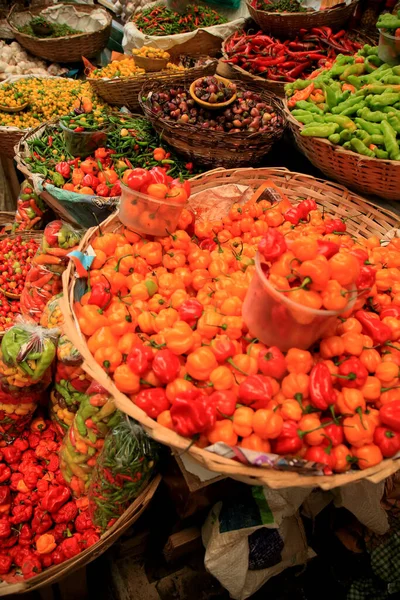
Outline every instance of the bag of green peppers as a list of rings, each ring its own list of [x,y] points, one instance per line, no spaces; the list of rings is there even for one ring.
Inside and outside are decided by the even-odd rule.
[[[81,402],[72,424],[64,438],[60,451],[60,466],[62,474],[67,483],[70,487],[75,497],[86,495],[92,473],[97,461],[97,457],[104,444],[104,439],[108,432],[119,423],[122,414],[117,410],[113,399],[106,390],[96,382],[92,382]]]
[[[35,385],[43,381],[47,381],[51,365],[56,355],[57,340],[59,335],[59,329],[47,329],[34,324],[24,322],[22,318],[18,318],[15,325],[4,334],[1,344],[1,357],[0,372],[8,386],[27,387]]]
[[[90,513],[93,521],[103,532],[116,521],[139,495],[155,472],[159,453],[159,446],[144,431],[141,426],[126,416],[106,437],[103,447],[94,470],[88,492]]]

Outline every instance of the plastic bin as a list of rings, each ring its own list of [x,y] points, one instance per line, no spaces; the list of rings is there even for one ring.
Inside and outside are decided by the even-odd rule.
[[[85,158],[94,152],[97,148],[105,146],[107,141],[107,135],[109,128],[102,130],[83,132],[76,132],[68,128],[60,121],[60,126],[64,133],[65,143],[68,151],[75,157],[80,157]]]
[[[380,35],[379,40],[378,55],[380,59],[391,66],[400,64],[400,38],[380,29],[379,31]]]
[[[131,189],[121,183],[121,193],[119,215],[120,220],[125,226],[134,231],[140,233],[155,236],[164,236],[175,231],[177,226],[180,215],[184,205],[171,202],[164,200],[159,200]]]
[[[326,310],[318,310],[307,307],[294,302],[274,288],[269,282],[262,269],[258,252],[255,258],[256,270],[247,292],[242,309],[242,316],[251,334],[268,346],[276,346],[284,352],[294,347],[302,349],[307,349],[320,338],[338,315],[351,309],[356,301],[356,291],[344,310],[339,312]]]

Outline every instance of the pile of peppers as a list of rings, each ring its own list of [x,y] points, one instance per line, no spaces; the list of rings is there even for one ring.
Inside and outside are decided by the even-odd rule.
[[[91,290],[73,307],[82,333],[86,336],[89,351],[123,393],[151,418],[203,448],[218,442],[273,455],[272,461],[287,455],[308,461],[310,467],[321,465],[325,474],[372,467],[400,450],[400,241],[396,237],[383,245],[376,236],[356,239],[348,230],[345,220],[318,209],[311,197],[293,205],[272,182],[265,182],[259,201],[233,205],[226,216],[217,221],[197,220],[184,208],[176,231],[162,238],[147,240],[126,229],[99,235],[90,242],[97,257],[89,274],[91,286],[100,286],[107,279],[107,293],[92,298]],[[342,278],[347,275],[345,264],[351,264],[351,277],[357,281],[357,298],[351,312],[343,313],[332,322],[317,345],[308,350],[293,347],[284,353],[274,346],[268,348],[249,331],[242,317],[242,305],[255,271],[254,257],[259,247],[271,258],[270,271],[286,288],[293,277],[298,281],[296,296],[300,315],[304,306],[314,307],[320,292],[328,302],[347,301],[338,282],[330,280],[332,268]],[[283,329],[291,326],[283,311],[277,315]]]
[[[356,41],[352,40],[344,30],[335,33],[328,27],[321,27],[309,30],[301,29],[296,39],[283,41],[267,35],[261,31],[254,33],[243,31],[237,31],[225,42],[225,53],[228,57],[225,62],[238,66],[252,74],[275,81],[294,82],[298,77],[305,78],[315,69],[322,66],[331,65],[338,53],[353,54],[363,46]]]
[[[136,12],[132,17],[132,21],[139,30],[148,35],[155,35],[162,36],[180,34],[193,31],[197,29],[219,25],[227,22],[227,19],[208,6],[206,5],[187,5],[182,13],[171,10],[165,5],[161,3]]]
[[[89,514],[87,499],[74,500],[60,472],[58,452],[60,446],[53,423],[38,416],[11,444],[5,445],[4,440],[0,440],[0,581],[11,583],[30,579],[52,565],[58,565],[80,553],[100,540],[99,530],[94,526]]]
[[[400,160],[400,66],[391,67],[378,57],[378,48],[367,45],[353,57],[339,55],[331,68],[316,71],[311,81],[299,80],[285,87],[289,107],[298,121],[304,124],[301,135],[313,137],[326,138],[333,144],[338,144],[361,155],[381,159]]]
[[[60,293],[62,286],[61,277],[68,263],[68,254],[76,248],[80,240],[80,233],[73,229],[70,225],[58,220],[49,223],[45,228],[41,244],[32,261],[32,265],[26,277],[24,290],[21,295],[20,304],[22,314],[34,319],[39,323],[48,301],[54,296]]]

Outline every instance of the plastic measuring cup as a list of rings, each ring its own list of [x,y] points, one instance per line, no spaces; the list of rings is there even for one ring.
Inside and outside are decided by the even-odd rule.
[[[121,183],[121,192],[119,214],[120,221],[127,227],[136,232],[156,236],[164,236],[175,231],[184,205],[171,202],[167,200],[157,199],[131,189],[125,185]]]
[[[67,149],[73,156],[85,158],[94,152],[97,148],[105,146],[107,141],[107,134],[110,128],[102,130],[76,132],[68,128],[60,121],[60,126],[63,131],[65,142]]]
[[[307,349],[321,337],[338,315],[351,309],[354,305],[357,296],[356,288],[347,306],[341,311],[334,311],[310,308],[294,302],[282,293],[277,291],[269,282],[262,269],[259,252],[254,259],[256,269],[245,298],[242,309],[242,316],[251,334],[268,346],[277,346],[281,351],[286,351],[293,347],[303,349]]]
[[[384,62],[392,66],[400,64],[400,38],[380,29],[379,31],[380,35],[379,39],[378,54],[379,58]]]

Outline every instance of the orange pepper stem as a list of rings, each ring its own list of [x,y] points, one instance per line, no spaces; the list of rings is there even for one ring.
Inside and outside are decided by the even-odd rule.
[[[359,415],[361,424],[364,429],[368,429],[367,428],[364,423],[362,414],[362,410],[361,407],[359,407],[354,411]]]
[[[232,358],[228,358],[226,362],[227,362],[237,370],[237,371],[243,375],[248,376],[250,374],[245,372],[237,366],[234,362]]]
[[[286,289],[287,290],[277,289],[276,291],[283,293],[300,290],[306,288],[306,286],[312,283],[312,279],[309,277],[305,277],[301,285],[297,287]]]

